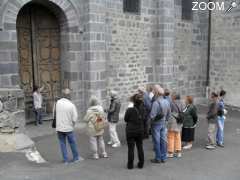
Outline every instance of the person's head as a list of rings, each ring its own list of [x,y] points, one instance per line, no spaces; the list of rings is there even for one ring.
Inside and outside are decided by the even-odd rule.
[[[225,90],[221,90],[219,94],[220,97],[223,98],[225,97],[226,93],[226,91]]]
[[[111,90],[110,93],[110,97],[113,98],[117,98],[118,93],[116,92],[118,91]]]
[[[91,107],[92,106],[96,106],[100,104],[98,98],[95,96],[91,96],[89,102],[89,106]]]
[[[154,89],[153,89],[155,97],[156,96],[163,96],[164,94],[164,89],[159,85],[154,85]]]
[[[180,100],[181,99],[180,94],[178,94],[175,92],[174,91],[171,95],[171,97],[173,101],[178,100]]]
[[[146,91],[148,92],[152,92],[153,90],[153,86],[151,84],[147,84],[146,87]]]
[[[131,98],[132,103],[133,101],[134,106],[140,106],[143,102],[143,98],[142,94],[137,93],[139,94],[134,94]]]
[[[170,90],[169,89],[165,89],[164,92],[164,96],[169,96],[170,94]]]
[[[141,85],[138,89],[138,93],[140,94],[144,94],[145,90],[146,89],[142,86]]]
[[[71,90],[69,88],[65,88],[65,90],[64,88],[62,92],[63,98],[65,98],[70,99],[71,95]]]
[[[212,92],[211,95],[211,100],[212,100],[216,101],[218,97],[218,94],[214,92]]]
[[[185,101],[185,102],[188,106],[189,104],[193,104],[193,97],[191,96],[186,96]]]
[[[38,92],[39,90],[39,86],[35,85],[33,88],[33,92]]]

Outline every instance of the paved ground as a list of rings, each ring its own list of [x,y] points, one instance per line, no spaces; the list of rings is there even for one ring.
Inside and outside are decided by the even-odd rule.
[[[149,160],[153,157],[152,145],[150,140],[145,141],[144,145],[146,161],[145,168],[141,170],[135,169],[130,171],[125,168],[127,156],[127,148],[124,139],[124,127],[120,125],[118,131],[120,132],[123,142],[123,146],[118,149],[107,148],[110,158],[108,159],[102,159],[97,161],[89,159],[89,150],[86,135],[80,132],[77,133],[79,147],[81,155],[87,160],[77,164],[65,165],[61,164],[61,158],[55,135],[50,135],[34,138],[39,151],[42,155],[49,163],[40,165],[28,162],[21,154],[15,153],[0,153],[0,180],[74,180],[76,179],[85,180],[139,180],[162,179],[167,180],[190,180],[194,179],[199,180],[210,180],[214,179],[223,180],[240,180],[240,158],[239,154],[240,150],[240,123],[239,119],[240,113],[236,111],[229,112],[227,119],[225,130],[225,148],[219,148],[213,151],[204,150],[207,129],[207,125],[204,119],[206,110],[205,108],[199,108],[201,121],[197,129],[196,136],[196,141],[192,150],[184,152],[182,159],[170,159],[166,164],[152,165]],[[108,140],[106,136],[105,140]]]

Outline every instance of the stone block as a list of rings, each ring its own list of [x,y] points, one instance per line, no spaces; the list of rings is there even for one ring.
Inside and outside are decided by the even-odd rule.
[[[18,67],[17,63],[3,63],[5,64],[0,64],[0,74],[17,74],[18,72]],[[0,46],[1,46],[1,42],[0,41]],[[0,48],[1,50],[1,47]]]

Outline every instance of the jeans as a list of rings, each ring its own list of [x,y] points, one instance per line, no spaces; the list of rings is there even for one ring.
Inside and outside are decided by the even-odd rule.
[[[118,135],[116,129],[116,127],[117,123],[109,123],[109,130],[110,136],[110,140],[112,143],[113,144],[120,144],[120,139],[119,141]]]
[[[38,124],[42,124],[42,113],[41,109],[36,109],[34,110],[36,119],[36,126]]]
[[[59,141],[62,154],[63,158],[64,163],[65,162],[68,162],[68,155],[67,150],[66,141],[67,139],[70,146],[72,153],[73,157],[73,161],[75,161],[79,159],[79,155],[78,153],[77,146],[74,134],[73,132],[57,132]]]
[[[217,125],[217,129],[216,140],[217,144],[223,145],[224,143],[224,116],[218,116]]]
[[[138,162],[138,167],[143,167],[144,163],[144,156],[143,145],[143,141],[142,134],[137,134],[129,136],[127,135],[128,152],[128,165],[127,163],[128,168],[133,168],[134,164],[134,153],[135,143],[136,145],[138,154],[139,164]]]
[[[94,155],[98,155],[99,152],[98,153],[98,148],[99,146],[99,150],[101,154],[102,155],[107,155],[105,148],[105,143],[102,135],[100,136],[91,136],[89,140],[90,144],[90,148],[92,151]]]
[[[155,155],[155,159],[160,161],[165,161],[167,158],[167,130],[165,121],[161,121],[161,122],[157,124],[153,124],[152,127],[152,134],[154,147]]]

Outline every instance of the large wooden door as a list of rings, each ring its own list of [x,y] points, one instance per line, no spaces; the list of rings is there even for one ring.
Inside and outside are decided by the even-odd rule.
[[[18,46],[20,65],[20,75],[21,85],[24,90],[26,98],[26,109],[31,109],[32,103],[32,90],[34,85],[41,86],[45,87],[42,93],[44,98],[44,108],[47,113],[51,113],[53,104],[56,98],[56,97],[60,96],[60,86],[61,82],[60,65],[60,30],[58,21],[56,17],[46,8],[40,5],[30,4],[23,8],[19,13],[17,22],[18,42]]]

